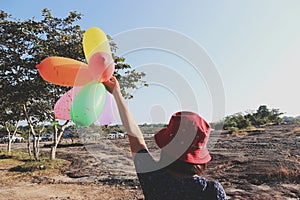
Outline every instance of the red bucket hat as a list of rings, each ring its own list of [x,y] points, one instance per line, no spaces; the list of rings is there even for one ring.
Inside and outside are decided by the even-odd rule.
[[[156,133],[154,137],[157,145],[167,154],[182,161],[194,164],[203,164],[209,162],[211,158],[207,148],[207,144],[209,136],[210,131],[210,127],[208,123],[202,118],[197,114],[192,112],[186,111],[181,111],[183,112],[178,112],[172,115],[167,128],[162,129]]]

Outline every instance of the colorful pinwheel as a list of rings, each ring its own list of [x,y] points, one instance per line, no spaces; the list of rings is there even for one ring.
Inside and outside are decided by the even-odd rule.
[[[92,27],[87,30],[84,34],[83,41],[83,48],[86,60],[88,64],[72,59],[63,57],[48,57],[35,67],[37,67],[42,78],[51,83],[63,86],[75,86],[62,96],[55,104],[54,109],[55,119],[72,120],[77,126],[87,126],[93,123],[99,119],[104,119],[102,111],[105,106],[110,108],[112,101],[112,97],[106,90],[102,82],[109,80],[113,74],[115,68],[114,61],[111,54],[109,42],[104,32],[98,28]],[[107,124],[109,120],[105,120]]]

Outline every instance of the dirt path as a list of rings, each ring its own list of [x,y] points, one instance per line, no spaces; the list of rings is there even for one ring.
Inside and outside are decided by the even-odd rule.
[[[101,200],[122,199],[126,200],[131,199],[137,199],[142,198],[142,195],[135,190],[124,190],[120,188],[112,186],[106,186],[94,184],[81,185],[79,184],[37,184],[22,182],[12,186],[7,186],[1,187],[0,192],[0,199],[7,200],[33,200],[37,199],[42,200],[46,199],[55,200],[57,199],[62,200],[94,200],[96,199]]]

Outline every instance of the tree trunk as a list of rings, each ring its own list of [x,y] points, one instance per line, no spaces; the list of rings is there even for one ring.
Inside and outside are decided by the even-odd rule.
[[[27,145],[28,153],[31,159],[32,154],[30,144],[30,130],[28,133],[28,140]]]
[[[51,155],[50,159],[53,160],[56,158],[56,152],[57,146],[55,145],[56,146],[52,146],[51,149],[51,154],[50,157]]]
[[[34,159],[35,161],[39,160],[39,151],[38,142],[39,138],[35,136],[34,135],[33,146],[33,151]]]
[[[56,158],[56,153],[57,147],[60,141],[66,127],[68,126],[69,120],[67,120],[61,128],[61,129],[58,128],[56,123],[54,126],[54,133],[53,142],[51,148],[50,160],[51,158],[52,160]]]
[[[44,129],[44,124],[42,128],[42,129],[39,130],[38,134],[37,136],[35,132],[34,136],[35,134],[34,139],[33,149],[34,151],[34,158],[35,160],[39,160],[39,145],[41,133],[42,133]]]
[[[10,131],[8,131],[8,140],[7,152],[9,152],[10,154],[11,150],[12,139],[11,136]],[[6,129],[8,130],[8,128]]]
[[[8,141],[7,152],[9,152],[10,154],[11,150],[12,142],[13,138],[16,134],[18,127],[19,121],[17,121],[15,127],[15,129],[12,135],[7,124],[6,122],[5,125],[8,135]]]
[[[27,105],[23,104],[23,109],[26,119],[27,122],[30,128],[31,132],[33,136],[33,151],[34,159],[37,161],[39,158],[38,143],[39,145],[38,141],[39,137],[37,137],[37,135],[34,129],[34,127],[31,120],[28,115],[27,108],[26,110],[26,106]]]
[[[56,158],[56,153],[57,147],[59,143],[60,138],[59,135],[58,131],[59,131],[57,126],[55,123],[54,128],[54,133],[53,142],[51,148],[51,153],[50,157],[51,155],[50,159],[53,160]]]
[[[50,159],[53,160],[56,158],[56,151],[58,143],[57,140],[58,142],[58,131],[57,124],[54,124],[53,128],[54,130],[53,139],[51,147],[51,150]]]
[[[7,152],[9,152],[10,154],[11,150],[12,138],[11,140],[9,135],[8,145],[7,148]]]

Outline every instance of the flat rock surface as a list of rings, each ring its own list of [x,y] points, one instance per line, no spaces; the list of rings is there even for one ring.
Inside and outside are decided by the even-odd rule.
[[[300,133],[292,130],[300,127],[300,125],[276,125],[265,127],[265,131],[244,133],[241,136],[229,134],[223,131],[212,131],[209,145],[209,149],[213,158],[203,176],[209,179],[218,180],[223,186],[228,196],[228,199],[300,199]],[[144,199],[138,182],[129,150],[129,144],[127,139],[121,139],[111,140],[102,138],[95,141],[89,141],[82,145],[67,145],[58,149],[57,153],[57,157],[70,161],[70,165],[60,174],[47,177],[33,177],[29,180],[17,181],[10,179],[7,183],[1,182],[0,193],[0,199]],[[150,152],[157,158],[159,157],[159,151],[152,137],[145,137]],[[1,158],[0,161],[0,176],[9,176],[9,166],[1,166]],[[13,149],[26,149],[26,144],[14,144]],[[41,151],[45,152],[49,152],[50,148],[44,147],[41,143]],[[1,144],[0,149],[4,150],[7,145]]]

